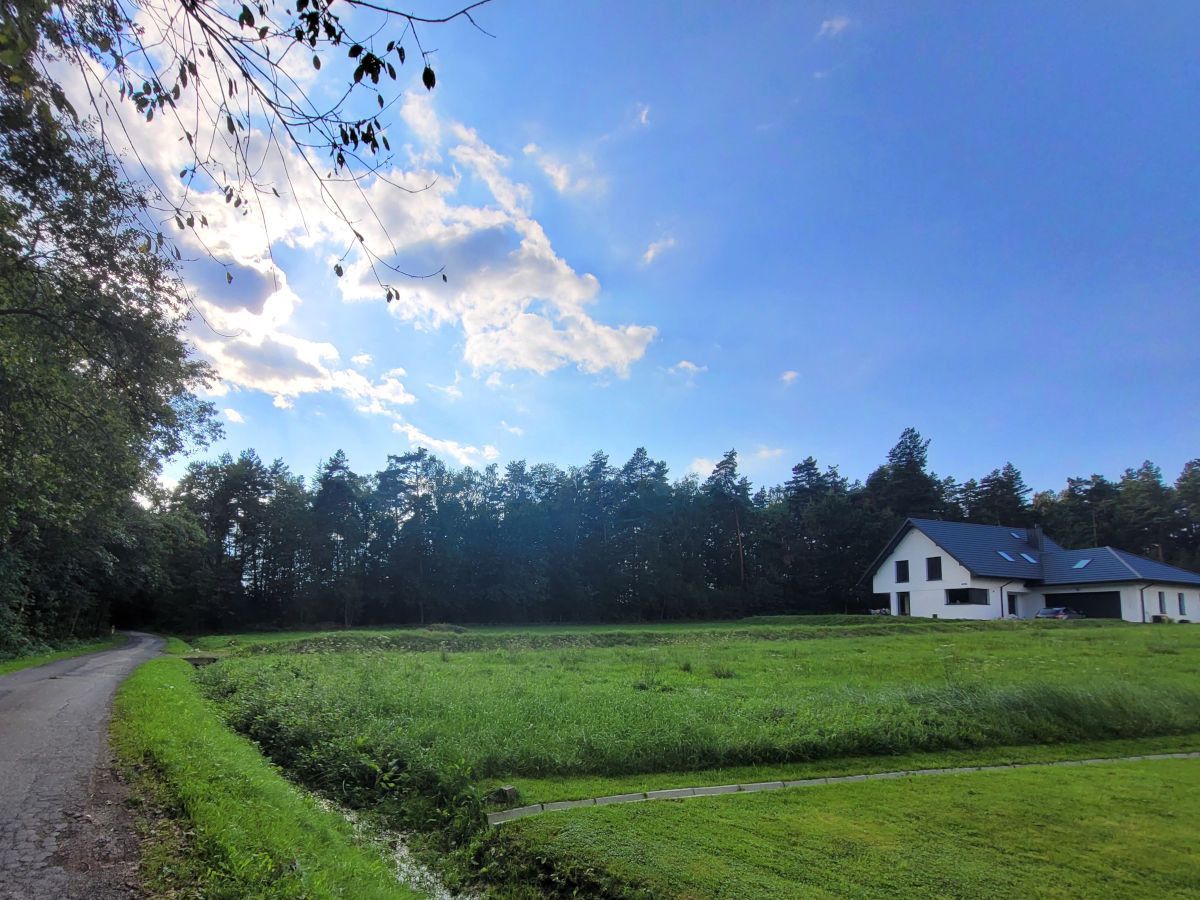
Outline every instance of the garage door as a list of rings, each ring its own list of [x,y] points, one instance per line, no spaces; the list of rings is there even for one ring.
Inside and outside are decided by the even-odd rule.
[[[1121,603],[1119,590],[1110,592],[1090,592],[1051,594],[1046,594],[1046,607],[1064,606],[1072,608],[1091,618],[1121,618]]]

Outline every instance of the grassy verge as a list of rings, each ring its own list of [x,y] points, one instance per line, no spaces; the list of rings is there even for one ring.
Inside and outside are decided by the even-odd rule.
[[[1193,823],[1200,814],[1200,761],[1181,760],[1122,763],[1063,769],[1036,769],[896,781],[855,783],[773,793],[591,808],[529,818],[495,829],[478,850],[476,864],[487,874],[494,893],[503,896],[565,896],[685,898],[800,897],[951,897],[1110,896],[1148,898],[1191,895],[1200,879],[1200,858],[1195,855]]]
[[[194,687],[188,665],[180,659],[157,659],[144,664],[122,687],[115,703],[112,730],[114,746],[122,759],[138,770],[157,801],[182,820],[184,832],[189,834],[190,854],[181,872],[179,854],[163,850],[148,855],[150,887],[178,889],[180,875],[191,882],[185,888],[204,898],[295,897],[407,898],[417,896],[396,883],[388,866],[376,851],[354,845],[350,827],[336,814],[325,812],[309,797],[292,786],[258,752],[252,743],[228,731]]]
[[[185,655],[190,653],[194,650],[191,645],[183,639],[173,635],[165,636],[166,644],[164,652],[170,655]]]
[[[0,661],[0,675],[56,661],[110,649],[123,645],[127,639],[124,635],[113,635],[102,639],[80,642],[59,649]]]
[[[1200,751],[1200,733],[1167,737],[1076,742],[1060,744],[1007,746],[965,750],[839,758],[781,765],[734,767],[683,772],[659,772],[635,776],[492,780],[484,784],[485,793],[503,784],[517,788],[520,800],[514,803],[492,804],[493,808],[596,797],[641,791],[724,784],[742,784],[919,769],[1035,763]]]

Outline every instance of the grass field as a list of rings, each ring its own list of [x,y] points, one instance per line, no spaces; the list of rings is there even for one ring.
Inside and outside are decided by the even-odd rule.
[[[482,878],[501,894],[512,893],[530,864],[548,878],[575,884],[575,871],[593,870],[606,891],[640,891],[644,872],[608,852],[623,840],[635,842],[650,868],[670,862],[673,827],[682,835],[698,807],[671,803],[653,814],[627,808],[556,813],[486,831],[483,822],[491,787],[512,783],[526,803],[668,787],[963,764],[1109,756],[1198,748],[1200,732],[1200,629],[1089,623],[960,623],[830,617],[821,619],[617,628],[459,629],[450,626],[386,631],[224,636],[191,640],[192,645],[225,658],[195,676],[231,726],[249,737],[292,778],[349,806],[372,810],[394,826],[420,832],[427,847],[449,854],[457,878]],[[753,799],[782,830],[759,834],[766,857],[790,855],[779,839],[798,801],[787,791]],[[737,861],[733,855],[727,890],[700,879],[690,893],[670,894],[646,881],[651,896],[737,896],[737,871],[754,880],[761,860]],[[971,895],[970,871],[944,861],[946,882]],[[869,880],[813,890],[873,890]],[[582,839],[587,826],[568,824],[597,822],[594,846]],[[647,829],[663,828],[663,842],[637,830],[646,815]],[[807,865],[834,850],[817,842]],[[901,893],[921,894],[918,883],[898,883]],[[752,879],[739,896],[760,896]],[[797,876],[789,865],[780,869],[788,884]],[[1012,781],[1020,790],[1039,781]]]
[[[1194,824],[1200,814],[1200,765],[1192,759],[844,784],[763,794],[647,803],[560,812],[511,823],[493,831],[479,855],[498,891],[513,896],[638,896],[672,898],[897,897],[1098,897],[1153,898],[1195,896],[1200,870]]]
[[[2,660],[0,660],[0,675],[56,661],[110,649],[124,644],[127,639],[124,635],[112,635],[101,639],[81,641],[68,646],[39,653]]]

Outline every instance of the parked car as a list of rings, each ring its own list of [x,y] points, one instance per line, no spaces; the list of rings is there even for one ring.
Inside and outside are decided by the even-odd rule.
[[[1055,619],[1059,620],[1074,619],[1081,619],[1086,617],[1083,613],[1068,607],[1054,607],[1050,608],[1043,608],[1036,613],[1035,618],[1040,619]]]

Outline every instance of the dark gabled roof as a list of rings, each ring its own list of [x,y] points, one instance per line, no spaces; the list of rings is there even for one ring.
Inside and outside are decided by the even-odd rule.
[[[1065,550],[1050,538],[1042,536],[1042,552],[1037,549],[1034,532],[1021,527],[997,526],[910,517],[904,523],[868,569],[863,580],[870,579],[911,528],[917,528],[974,575],[1017,579],[1051,585],[1060,585],[1131,581],[1200,585],[1199,574],[1111,547]],[[1082,568],[1074,568],[1083,559],[1091,560]],[[1022,554],[1028,555],[1034,562],[1029,562]]]
[[[1137,571],[1122,560],[1117,551],[1107,547],[1063,551],[1047,554],[1043,566],[1043,583],[1047,585],[1081,584],[1132,580],[1141,577]],[[1089,561],[1085,567],[1077,569],[1075,565],[1085,559]]]
[[[1042,578],[1041,558],[1043,554],[1030,539],[1032,535],[1022,528],[914,518],[907,521],[922,532],[974,574],[982,576],[1034,580]],[[1059,545],[1051,541],[1044,544],[1048,549],[1059,549]],[[999,551],[1005,551],[1013,560],[1005,559]],[[1029,555],[1035,562],[1029,563],[1021,553]]]
[[[1110,546],[1109,550],[1117,556],[1127,565],[1136,572],[1139,579],[1162,583],[1175,583],[1200,585],[1200,575],[1180,568],[1140,556]]]
[[[912,527],[918,529],[967,569],[977,575],[1029,580],[1041,578],[1040,552],[1029,539],[1030,535],[1025,528],[986,525],[919,518],[908,518],[866,571],[862,580],[869,580]],[[1044,546],[1058,550],[1059,545],[1045,538]],[[1028,553],[1036,562],[1031,564],[1022,557],[1021,553]],[[1007,560],[999,554],[999,550],[1006,551],[1013,560]]]

